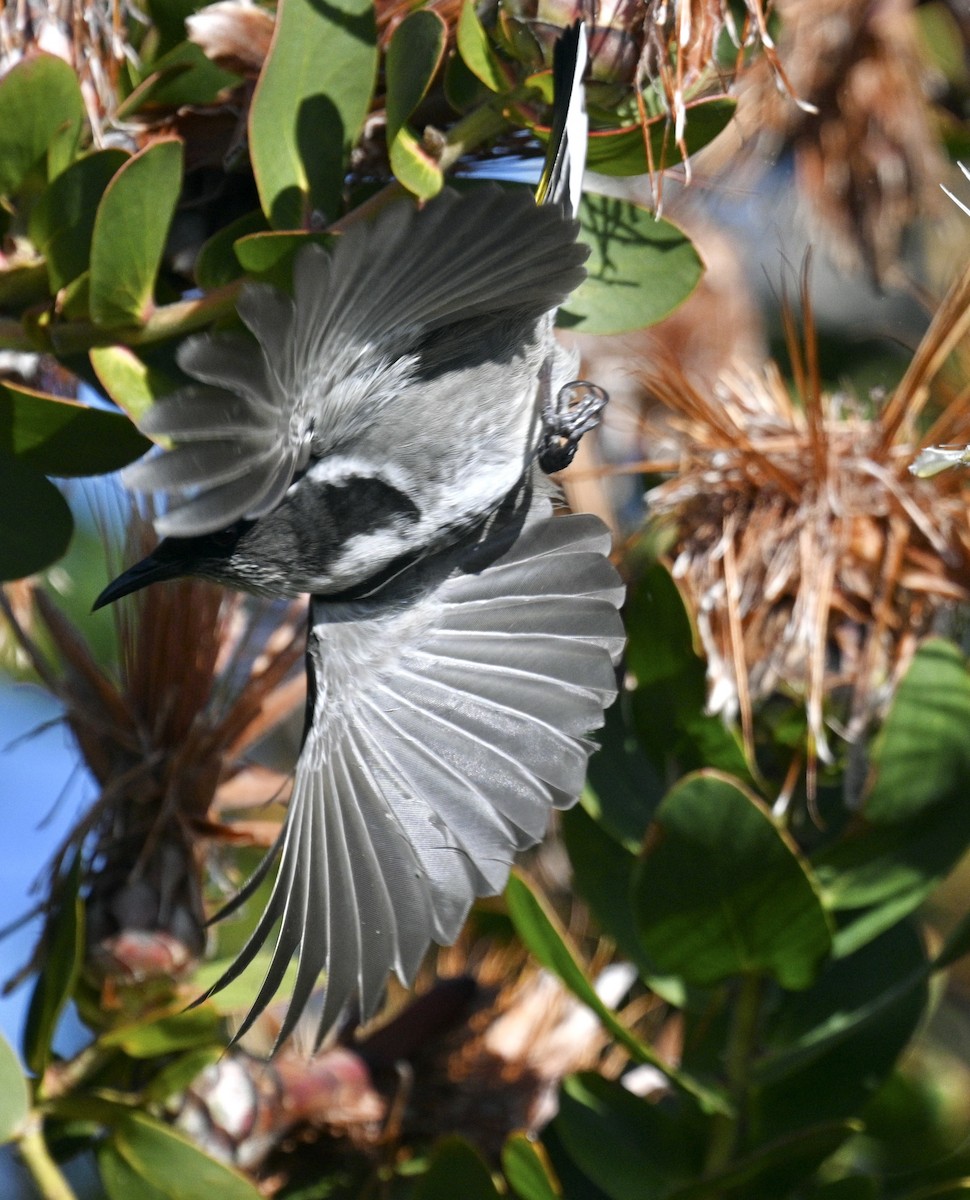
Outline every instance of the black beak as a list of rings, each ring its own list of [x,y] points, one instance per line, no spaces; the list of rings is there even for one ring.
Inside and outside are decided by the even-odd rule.
[[[155,582],[171,579],[185,573],[182,560],[169,555],[161,555],[156,551],[125,571],[104,589],[92,605],[93,612],[125,596],[133,593]]]

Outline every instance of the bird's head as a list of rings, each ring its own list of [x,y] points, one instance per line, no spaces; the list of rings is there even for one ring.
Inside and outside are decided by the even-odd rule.
[[[253,577],[248,578],[240,559],[247,556],[240,553],[252,522],[239,521],[228,529],[209,534],[189,538],[165,537],[150,554],[126,570],[104,589],[92,606],[96,610],[154,583],[186,576],[193,576],[253,591]]]

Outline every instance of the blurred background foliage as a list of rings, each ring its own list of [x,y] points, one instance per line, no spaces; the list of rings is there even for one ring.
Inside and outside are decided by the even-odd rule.
[[[611,523],[629,588],[625,688],[602,733],[585,795],[499,898],[478,905],[460,944],[432,956],[413,998],[392,985],[382,1018],[309,1059],[299,1037],[268,1064],[273,1019],[226,1052],[236,1010],[246,1008],[260,966],[202,1006],[186,1009],[235,953],[259,907],[212,930],[205,920],[273,839],[298,739],[303,631],[296,611],[184,580],[135,595],[113,615],[86,613],[111,570],[149,548],[151,507],[123,499],[108,477],[148,447],[130,419],[181,381],[173,352],[186,333],[235,322],[234,300],[246,278],[288,285],[292,257],[307,238],[323,242],[400,196],[530,177],[548,132],[551,42],[579,10],[573,0],[250,2],[21,0],[0,9],[0,564],[5,672],[53,696],[94,796],[41,875],[38,947],[10,980],[31,990],[21,1046],[0,1042],[0,1133],[23,1165],[23,1189],[48,1198],[443,1197],[597,1200],[942,1200],[970,1193],[970,905],[970,678],[967,671],[970,538],[967,480],[960,468],[922,479],[907,469],[924,446],[970,443],[970,220],[938,190],[970,191],[953,164],[970,153],[970,17],[962,0],[604,0],[583,10],[592,30],[590,172],[582,216],[591,272],[559,321],[612,399],[605,427],[563,480],[572,503]]]

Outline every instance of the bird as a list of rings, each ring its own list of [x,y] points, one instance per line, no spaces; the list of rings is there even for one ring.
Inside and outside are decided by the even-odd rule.
[[[556,43],[553,133],[537,195],[490,185],[443,193],[420,208],[402,200],[340,234],[331,250],[309,244],[295,258],[292,299],[266,284],[247,284],[237,306],[249,334],[200,334],[183,343],[177,361],[193,382],[155,404],[139,424],[143,433],[175,444],[127,468],[126,484],[172,497],[155,518],[159,546],[104,588],[96,608],[158,581],[190,574],[258,595],[309,598],[304,731],[286,815],[276,846],[218,916],[237,910],[279,863],[266,908],[237,958],[206,996],[235,980],[278,930],[265,978],[235,1037],[241,1037],[277,994],[292,960],[298,968],[276,1044],[286,1040],[322,983],[315,1046],[339,1023],[363,1023],[376,1015],[392,971],[409,986],[430,944],[454,942],[476,897],[502,891],[515,855],[543,838],[552,809],[570,806],[581,793],[594,733],[617,692],[617,666],[623,647],[623,584],[609,558],[610,533],[597,516],[558,513],[559,493],[547,474],[567,466],[579,440],[598,420],[606,393],[575,376],[577,363],[552,334],[556,310],[584,278],[586,254],[576,217],[587,137],[582,77],[587,61],[586,27],[578,21]]]

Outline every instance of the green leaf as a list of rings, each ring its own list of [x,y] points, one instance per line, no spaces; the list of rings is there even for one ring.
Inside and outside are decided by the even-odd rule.
[[[223,1200],[260,1200],[261,1194],[252,1182],[239,1172],[211,1158],[181,1134],[138,1111],[130,1111],[126,1118],[114,1125],[98,1162],[110,1200]]]
[[[155,400],[176,390],[179,382],[174,376],[152,366],[124,344],[94,348],[89,354],[90,362],[99,382],[107,395],[134,421],[139,420]],[[143,438],[143,449],[138,453],[144,453],[152,443]]]
[[[73,521],[70,510],[58,489],[32,465],[0,452],[0,582],[23,578],[45,568],[61,557],[68,545],[73,529]]]
[[[664,794],[664,786],[660,775],[640,744],[630,723],[629,694],[622,695],[606,712],[604,725],[597,734],[599,748],[590,759],[586,792],[583,800],[584,806],[610,834],[632,852],[638,852],[647,829]]]
[[[130,156],[120,149],[107,149],[86,156],[73,163],[52,181],[40,197],[31,214],[29,228],[31,240],[46,259],[50,288],[56,292],[80,276],[89,267],[91,243],[98,205],[110,181]]]
[[[592,249],[586,264],[588,276],[559,313],[558,324],[582,333],[611,334],[639,329],[656,323],[674,311],[695,289],[704,271],[703,263],[688,236],[670,221],[655,218],[647,208],[625,201],[586,193],[580,209],[581,237]]]
[[[927,1002],[927,961],[920,938],[908,924],[901,924],[848,958],[831,961],[810,990],[779,996],[762,1031],[762,1049],[752,1071],[752,1127],[758,1140],[776,1139],[821,1120],[835,1120],[858,1115],[890,1073],[923,1018]]]
[[[591,131],[588,142],[587,168],[610,176],[627,176],[644,174],[649,170],[642,127],[638,124],[622,128]],[[712,141],[732,121],[736,107],[736,101],[719,96],[688,104],[685,139],[688,155],[692,155]],[[649,133],[654,170],[662,164],[680,160],[680,151],[674,142],[672,123],[664,120],[651,123]]]
[[[0,1034],[0,1144],[10,1141],[20,1130],[30,1111],[30,1097],[26,1079],[15,1052],[4,1037]]]
[[[970,774],[970,676],[963,655],[953,643],[939,639],[929,639],[918,650],[895,694],[892,705],[872,748],[872,764],[875,782],[865,804],[865,816],[875,824],[903,820],[949,797],[965,793]]]
[[[552,1167],[540,1143],[534,1142],[524,1134],[514,1133],[507,1138],[502,1151],[502,1168],[511,1189],[522,1200],[561,1200],[563,1193]]]
[[[615,840],[579,806],[561,814],[561,830],[573,870],[574,885],[604,932],[613,939],[621,953],[635,964],[640,975],[658,995],[674,1006],[682,1008],[688,1004],[688,990],[680,977],[662,974],[645,950],[640,939],[632,903],[633,883],[639,859]]]
[[[154,309],[154,285],[181,186],[182,168],[182,143],[175,139],[160,139],[129,159],[117,173],[105,191],[97,210],[91,244],[90,311],[94,322],[106,328],[141,326]]]
[[[107,1200],[171,1200],[168,1192],[151,1184],[138,1173],[119,1152],[111,1141],[100,1143],[97,1152],[97,1161],[102,1183]]]
[[[761,1052],[751,1071],[753,1101],[751,1122],[759,1141],[787,1134],[820,1119],[842,1119],[858,1114],[875,1090],[884,1082],[921,1020],[927,1003],[927,963],[920,937],[909,925],[902,923],[850,957],[828,963],[813,987],[803,992],[779,995],[763,1031]]]
[[[413,1193],[413,1200],[453,1200],[460,1196],[462,1200],[502,1200],[493,1181],[488,1167],[482,1158],[466,1141],[459,1137],[448,1137],[438,1143],[431,1157],[428,1172],[420,1179]]]
[[[263,282],[269,282],[278,287],[289,289],[292,277],[293,261],[299,250],[310,243],[328,246],[332,240],[331,235],[282,232],[265,232],[243,236],[234,243],[234,253],[246,272]]]
[[[84,120],[84,105],[76,73],[66,61],[48,54],[37,54],[21,60],[0,81],[0,194],[11,197],[34,168],[45,165],[45,177],[56,175],[73,156]],[[49,165],[43,163],[46,153],[56,143]]]
[[[439,68],[446,44],[447,30],[443,19],[435,12],[426,9],[413,12],[395,29],[386,57],[386,136],[391,167],[397,179],[410,191],[422,199],[429,199],[442,189],[443,175],[438,163],[424,150],[406,124],[424,97]]]
[[[813,866],[823,889],[826,906],[841,917],[833,951],[838,955],[849,954],[915,910],[970,847],[970,808],[964,794],[953,793],[948,799],[931,805],[909,820],[871,826],[861,820],[836,842],[813,856]]]
[[[481,22],[478,17],[474,0],[464,0],[457,27],[457,48],[462,59],[471,72],[492,92],[503,93],[509,89],[509,80]]]
[[[59,899],[61,905],[48,924],[43,966],[29,1004],[25,1026],[23,1051],[25,1062],[36,1075],[42,1075],[51,1058],[51,1045],[61,1013],[74,990],[83,961],[84,939],[84,907],[79,892],[81,872],[81,856],[78,851],[64,880]],[[6,510],[5,498],[0,497],[0,509]]]
[[[186,1052],[167,1064],[151,1081],[145,1089],[145,1097],[152,1101],[162,1103],[185,1091],[207,1067],[219,1061],[226,1051],[224,1041],[218,1044],[200,1047]]]
[[[506,888],[505,896],[510,915],[519,937],[540,963],[558,977],[572,993],[598,1016],[605,1029],[639,1062],[655,1066],[680,1089],[693,1097],[706,1112],[724,1112],[727,1107],[723,1097],[685,1074],[670,1067],[649,1047],[628,1030],[602,1001],[588,980],[575,954],[567,944],[564,934],[521,878],[513,873]]]
[[[257,85],[250,113],[249,149],[263,210],[274,229],[307,227],[316,213],[328,221],[338,216],[348,156],[369,109],[377,67],[376,31],[371,0],[335,0],[324,5],[308,0],[281,0],[271,49]]]
[[[808,866],[764,805],[735,781],[713,772],[699,772],[680,781],[665,798],[657,813],[656,830],[640,868],[635,897],[643,944],[660,969],[699,985],[711,985],[736,975],[768,973],[791,990],[809,987],[831,945],[830,925]]]
[[[246,214],[219,230],[203,244],[196,259],[194,273],[198,286],[205,290],[215,289],[232,282],[245,273],[235,251],[235,243],[247,235],[266,231],[268,227],[262,212],[257,210]]]
[[[147,105],[178,107],[185,105],[207,105],[215,101],[219,93],[240,83],[240,77],[221,68],[208,58],[201,47],[191,42],[183,42],[150,64],[150,72],[119,107],[118,118],[123,119]]]
[[[0,385],[0,452],[12,455],[36,470],[55,476],[86,476],[112,472],[126,465],[149,449],[152,443],[138,432],[125,415],[93,407],[5,382]]]
[[[221,1041],[221,1018],[212,1006],[206,1005],[125,1026],[114,1028],[101,1036],[100,1044],[121,1049],[132,1058],[150,1059],[192,1048],[205,1047]]]
[[[698,1177],[702,1164],[698,1158],[704,1144],[703,1126],[697,1127],[682,1114],[642,1099],[617,1083],[590,1072],[565,1079],[561,1088],[559,1110],[552,1127],[562,1147],[590,1180],[613,1200],[640,1200],[667,1195],[672,1187]]]
[[[791,1187],[802,1181],[837,1150],[846,1140],[861,1129],[861,1123],[847,1121],[822,1123],[798,1131],[779,1140],[760,1147],[722,1172],[669,1193],[668,1200],[750,1200],[754,1198],[791,1196]]]

